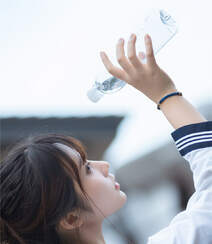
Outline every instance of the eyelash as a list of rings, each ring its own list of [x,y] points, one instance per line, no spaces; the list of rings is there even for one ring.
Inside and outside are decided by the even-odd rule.
[[[90,163],[87,163],[85,167],[86,167],[86,173],[89,173],[87,174],[91,173],[91,168]]]

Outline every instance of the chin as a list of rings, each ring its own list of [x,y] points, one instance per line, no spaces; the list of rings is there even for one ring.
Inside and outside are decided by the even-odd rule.
[[[125,193],[121,191],[120,190],[120,195],[121,197],[117,201],[115,205],[111,206],[111,212],[106,215],[109,216],[110,216],[114,214],[118,211],[123,207],[127,200],[127,197]]]
[[[124,192],[120,190],[120,200],[118,209],[115,211],[117,211],[123,207],[127,200],[127,196]]]
[[[120,190],[120,194],[124,201],[124,204],[127,200],[127,196],[126,193]]]

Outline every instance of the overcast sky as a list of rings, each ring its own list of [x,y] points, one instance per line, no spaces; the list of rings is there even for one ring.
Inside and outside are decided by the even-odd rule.
[[[131,115],[128,120],[134,121],[134,132],[139,129],[142,134],[142,142],[147,141],[149,131],[145,136],[145,126],[151,125],[151,130],[154,136],[157,136],[157,129],[151,123],[157,119],[157,123],[161,128],[161,132],[172,130],[161,114],[156,109],[155,105],[140,93],[128,85],[116,94],[105,96],[99,103],[95,104],[89,101],[86,96],[87,89],[92,86],[95,75],[104,68],[99,56],[99,51],[104,50],[115,60],[115,47],[117,40],[121,37],[128,38],[131,33],[137,31],[142,24],[144,15],[150,8],[161,8],[170,13],[175,19],[179,28],[179,32],[161,51],[157,56],[158,63],[170,76],[174,81],[178,89],[196,106],[210,101],[212,92],[211,57],[212,32],[211,28],[212,18],[212,8],[211,1],[207,0],[200,1],[196,0],[150,0],[146,1],[136,0],[110,0],[104,1],[92,0],[88,1],[76,0],[0,0],[0,27],[1,31],[0,44],[0,81],[1,85],[0,112],[2,117],[13,116],[27,117],[33,115],[42,117],[54,115],[59,116],[88,116],[93,115],[102,116],[106,114],[121,115]],[[129,127],[125,135],[133,136],[133,132]]]

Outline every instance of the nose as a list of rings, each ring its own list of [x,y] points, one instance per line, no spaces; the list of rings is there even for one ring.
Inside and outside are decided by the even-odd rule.
[[[110,166],[108,162],[102,161],[95,161],[94,163],[97,168],[102,172],[105,177],[107,177],[109,173],[109,168]]]

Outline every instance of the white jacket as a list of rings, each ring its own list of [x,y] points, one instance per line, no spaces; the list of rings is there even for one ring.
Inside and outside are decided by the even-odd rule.
[[[169,225],[169,226],[152,236],[148,240],[148,244],[212,244],[212,121],[209,121],[200,123],[187,125],[177,129],[171,134],[176,144],[178,150],[182,157],[188,161],[193,174],[193,176],[195,191],[189,200],[187,205],[186,210],[176,215]]]

